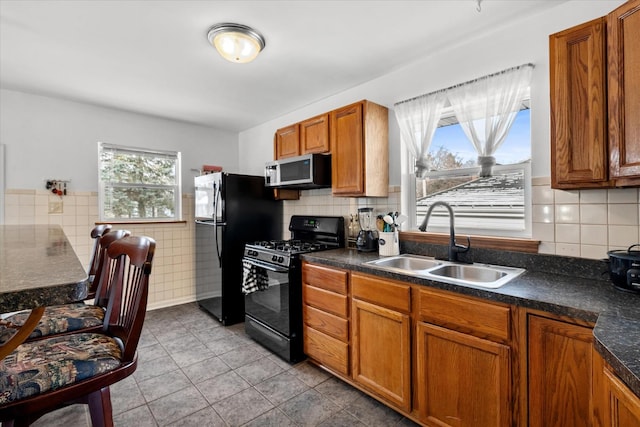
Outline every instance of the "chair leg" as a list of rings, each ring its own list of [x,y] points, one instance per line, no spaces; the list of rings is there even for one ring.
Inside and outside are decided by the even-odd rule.
[[[89,407],[92,424],[93,427],[113,427],[112,408],[110,397],[110,390],[108,386],[91,393],[87,397],[87,402]]]

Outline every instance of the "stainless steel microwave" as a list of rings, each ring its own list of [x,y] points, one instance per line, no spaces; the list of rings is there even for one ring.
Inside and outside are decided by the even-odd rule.
[[[277,188],[286,188],[307,189],[331,187],[331,156],[326,154],[307,154],[305,155],[287,158],[277,160],[265,163],[265,186]]]

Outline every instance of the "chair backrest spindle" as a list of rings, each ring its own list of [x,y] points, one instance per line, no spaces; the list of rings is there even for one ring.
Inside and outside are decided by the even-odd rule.
[[[108,288],[105,284],[108,281],[105,281],[103,276],[104,266],[108,257],[107,252],[108,247],[114,242],[131,234],[128,230],[115,230],[105,235],[99,239],[99,250],[97,256],[98,262],[95,272],[95,276],[89,287],[87,299],[94,298],[94,305],[105,307],[107,298]]]
[[[108,249],[108,260],[109,294],[103,327],[111,335],[117,337],[122,341],[124,347],[123,360],[133,360],[141,332],[147,305],[149,276],[155,249],[155,241],[148,237],[129,236],[112,243]]]

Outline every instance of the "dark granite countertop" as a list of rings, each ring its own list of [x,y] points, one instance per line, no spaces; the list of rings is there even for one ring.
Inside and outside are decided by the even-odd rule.
[[[0,225],[0,313],[33,308],[38,306],[62,304],[80,300],[86,296],[87,290],[86,280],[87,274],[61,227],[57,225]]]
[[[570,317],[595,323],[594,336],[595,348],[636,395],[640,396],[640,295],[617,290],[603,273],[607,267],[605,262],[557,256],[523,254],[486,250],[475,255],[475,262],[526,268],[526,272],[498,289],[490,289],[444,283],[399,273],[395,273],[368,266],[363,263],[379,258],[378,253],[360,253],[352,249],[338,249],[302,255],[305,260],[334,267],[363,272],[406,282],[455,292],[466,295]],[[421,248],[406,252],[441,257],[440,248]]]

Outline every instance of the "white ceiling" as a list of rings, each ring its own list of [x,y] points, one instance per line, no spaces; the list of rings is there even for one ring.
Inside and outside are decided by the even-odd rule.
[[[518,18],[553,7],[566,0],[484,0],[478,13],[476,0],[348,1],[215,1],[141,0],[137,1],[59,0],[35,1],[0,0],[0,87],[66,98],[236,131],[247,129],[405,66],[418,59],[479,34],[494,31]],[[206,33],[212,25],[221,22],[235,22],[251,26],[263,34],[266,40],[266,49],[251,64],[236,64],[224,61],[208,43]]]

